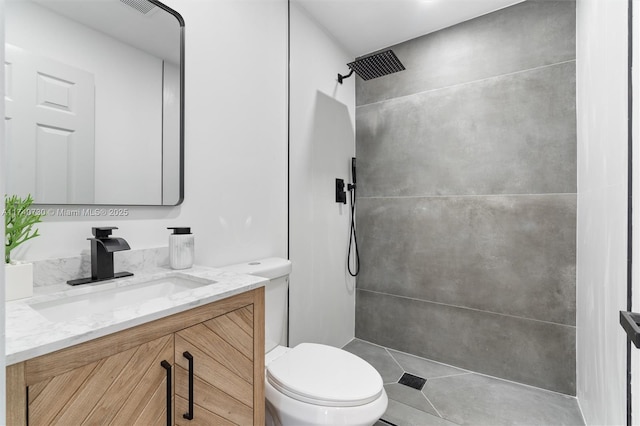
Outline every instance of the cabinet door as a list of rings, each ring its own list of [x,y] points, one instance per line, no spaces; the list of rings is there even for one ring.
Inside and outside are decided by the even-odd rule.
[[[172,366],[174,359],[173,335],[168,335],[75,369],[28,387],[28,409],[29,425],[92,425],[96,424],[131,425],[167,425],[167,408],[171,409],[173,404],[171,391],[167,395],[167,370],[160,364],[166,360]]]
[[[244,307],[180,331],[176,333],[175,343],[176,381],[176,404],[175,421],[177,425],[225,425],[230,424],[248,425],[253,424],[254,394],[254,353],[253,304]],[[189,390],[190,374],[193,382],[192,398],[192,419],[188,419],[189,407]],[[190,369],[189,356],[192,360]]]

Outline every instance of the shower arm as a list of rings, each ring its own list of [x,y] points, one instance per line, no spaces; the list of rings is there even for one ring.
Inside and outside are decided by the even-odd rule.
[[[345,76],[338,74],[338,76],[337,81],[341,84],[343,84],[343,80],[350,77],[353,73],[354,71],[352,68],[349,73]]]

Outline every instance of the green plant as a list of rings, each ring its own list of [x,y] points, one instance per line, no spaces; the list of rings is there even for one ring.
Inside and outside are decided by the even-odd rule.
[[[33,199],[30,194],[24,199],[15,195],[11,196],[5,196],[5,263],[11,263],[10,254],[12,250],[28,240],[39,236],[38,229],[32,230],[34,224],[41,222],[42,215],[35,214],[29,209],[33,202]]]

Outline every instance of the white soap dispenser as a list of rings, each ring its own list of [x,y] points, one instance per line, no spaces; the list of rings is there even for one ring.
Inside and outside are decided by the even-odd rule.
[[[167,227],[174,232],[169,237],[169,261],[171,269],[186,269],[191,267],[194,262],[194,237],[189,227]]]

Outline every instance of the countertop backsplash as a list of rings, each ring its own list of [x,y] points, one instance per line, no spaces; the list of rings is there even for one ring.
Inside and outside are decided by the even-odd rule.
[[[33,261],[33,271],[34,287],[43,287],[55,285],[59,285],[69,280],[91,276],[91,258],[90,254],[64,258],[56,258]],[[137,271],[147,270],[159,267],[166,267],[169,265],[168,254],[168,247],[160,247],[156,248],[130,250],[114,253],[114,272],[126,271],[135,273]]]

